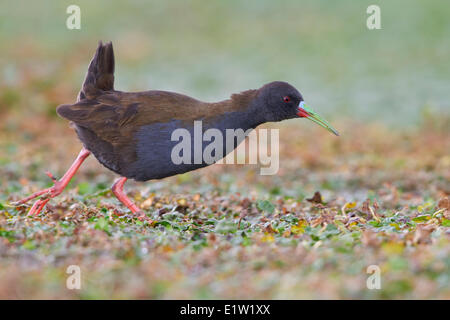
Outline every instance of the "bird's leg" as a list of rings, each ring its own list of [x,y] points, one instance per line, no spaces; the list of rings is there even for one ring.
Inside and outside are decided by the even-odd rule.
[[[115,181],[112,187],[112,191],[119,201],[123,203],[126,207],[136,215],[138,216],[139,220],[143,220],[145,217],[145,213],[142,211],[128,198],[123,189],[124,185],[127,180],[127,178],[125,177],[121,177]]]
[[[78,155],[76,159],[68,170],[63,176],[62,178],[58,180],[49,172],[45,173],[54,181],[54,187],[44,189],[33,194],[28,197],[21,200],[15,203],[15,205],[23,204],[29,201],[42,195],[44,195],[43,197],[34,203],[28,214],[29,215],[37,215],[42,210],[45,205],[50,199],[59,195],[63,191],[79,168],[85,159],[90,155],[90,151],[84,148],[83,148]]]

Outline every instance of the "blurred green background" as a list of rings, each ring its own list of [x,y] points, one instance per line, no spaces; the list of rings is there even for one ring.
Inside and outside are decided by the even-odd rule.
[[[314,298],[450,299],[450,154],[449,115],[450,61],[450,2],[434,0],[246,1],[46,1],[0,0],[0,299],[123,298],[277,299]],[[214,166],[159,181],[126,184],[127,194],[156,221],[150,225],[130,218],[109,190],[115,175],[90,157],[62,195],[50,201],[40,216],[26,217],[27,208],[10,204],[54,183],[43,174],[47,169],[59,178],[66,171],[81,146],[67,121],[56,116],[56,105],[74,102],[98,40],[113,41],[116,55],[116,89],[129,91],[160,89],[180,92],[208,101],[226,99],[231,94],[277,80],[288,81],[299,89],[313,109],[324,115],[342,135],[338,138],[309,121],[291,120],[280,125],[280,170],[275,176],[260,176],[256,166]],[[83,267],[83,290],[66,290],[66,266],[74,264]],[[382,290],[367,290],[367,265],[378,264],[382,271]],[[66,29],[67,7],[73,3],[81,7],[81,30]],[[366,29],[367,8],[374,3],[381,7],[381,30]],[[323,197],[322,203],[309,202],[317,190]]]
[[[448,61],[450,50],[450,2],[437,0],[351,1],[272,1],[266,0],[230,1],[20,1],[3,0],[0,5],[0,108],[20,112],[46,112],[53,114],[56,105],[73,101],[98,40],[113,40],[116,54],[116,90],[137,90],[160,89],[180,92],[209,101],[227,98],[231,93],[257,87],[274,80],[288,81],[300,90],[310,105],[328,117],[351,117],[364,121],[379,121],[400,126],[417,124],[424,112],[449,113],[450,65]],[[367,7],[374,3],[381,7],[381,30],[368,30],[366,26]],[[81,7],[81,30],[66,29],[67,8],[71,3]]]

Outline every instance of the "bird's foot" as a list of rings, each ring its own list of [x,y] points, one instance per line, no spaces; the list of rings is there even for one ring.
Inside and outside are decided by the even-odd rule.
[[[28,213],[28,215],[38,215],[51,198],[55,197],[62,193],[66,185],[64,181],[56,179],[50,172],[45,173],[51,178],[54,183],[54,187],[47,188],[34,193],[30,196],[13,203],[13,205],[18,206],[22,205],[35,198],[40,197],[40,199],[35,202]]]
[[[75,160],[71,166],[61,179],[57,180],[49,171],[45,173],[53,180],[54,186],[49,188],[44,189],[33,194],[28,197],[18,201],[13,204],[17,206],[24,204],[29,201],[36,198],[42,196],[39,200],[34,203],[29,212],[28,215],[38,215],[50,199],[55,197],[59,195],[63,191],[70,181],[73,176],[77,171],[83,162],[90,154],[88,150],[83,148],[80,152]]]

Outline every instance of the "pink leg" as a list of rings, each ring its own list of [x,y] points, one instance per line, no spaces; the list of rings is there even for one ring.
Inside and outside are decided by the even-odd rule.
[[[117,179],[113,185],[112,187],[112,191],[119,201],[123,203],[126,207],[136,215],[138,215],[138,218],[141,220],[145,218],[145,213],[140,210],[127,196],[123,190],[124,185],[128,178],[124,177],[120,177],[122,178]]]
[[[29,201],[42,195],[46,195],[40,199],[33,205],[28,214],[31,215],[38,215],[45,205],[50,199],[59,195],[63,191],[79,168],[85,159],[90,155],[90,151],[83,148],[69,169],[60,180],[56,180],[53,175],[49,172],[47,174],[54,182],[54,186],[37,192],[26,198],[19,201],[14,204],[18,205],[23,204]]]

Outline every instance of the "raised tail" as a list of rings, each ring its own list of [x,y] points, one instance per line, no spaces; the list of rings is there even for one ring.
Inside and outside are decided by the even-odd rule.
[[[88,99],[96,96],[101,93],[98,91],[105,91],[114,90],[114,71],[115,65],[113,48],[111,42],[104,44],[100,41],[94,56],[89,65],[88,70],[77,100]]]

